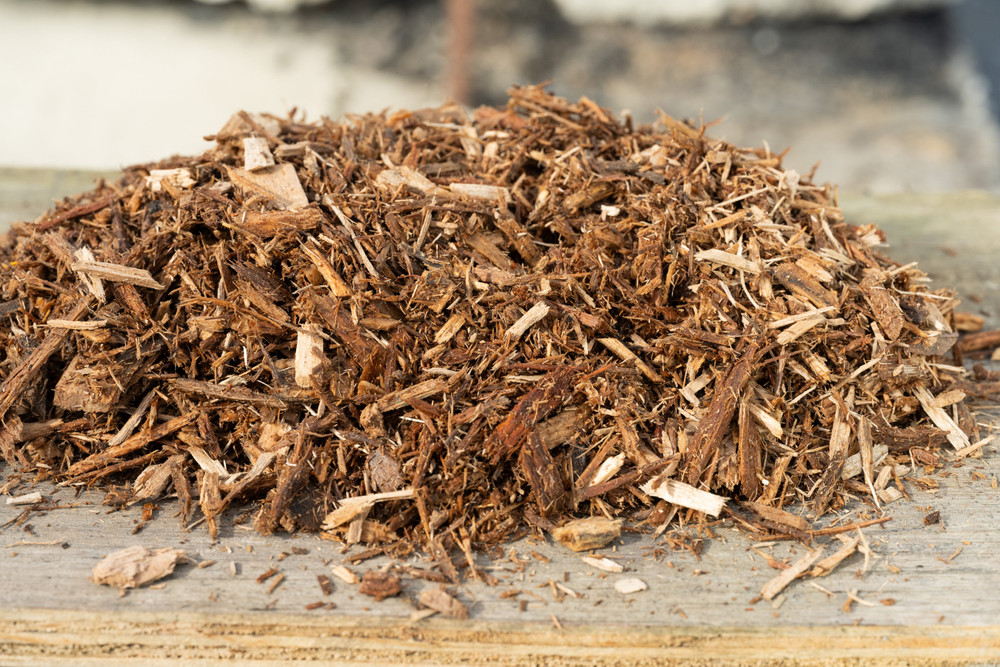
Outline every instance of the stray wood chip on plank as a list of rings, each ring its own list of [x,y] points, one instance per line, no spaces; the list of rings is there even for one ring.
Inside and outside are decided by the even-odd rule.
[[[861,542],[860,530],[858,535],[852,538],[845,538],[846,540],[842,547],[832,554],[816,563],[809,573],[811,577],[816,577],[825,576],[829,574],[843,561],[857,551],[858,547]]]
[[[401,581],[400,577],[391,573],[374,570],[366,571],[362,576],[361,584],[358,590],[363,594],[374,597],[376,601],[380,601],[388,597],[393,597],[397,596],[402,592]]]
[[[118,588],[124,593],[125,589],[141,587],[170,575],[178,563],[190,561],[183,550],[168,548],[151,550],[141,545],[134,545],[110,554],[95,566],[90,579],[98,584],[102,584]]]
[[[418,599],[421,604],[440,613],[459,619],[467,619],[469,615],[468,608],[460,601],[442,589],[438,588],[431,588],[423,590],[419,595]]]
[[[645,591],[648,589],[648,585],[640,579],[636,578],[617,579],[614,585],[616,591],[624,595],[629,595]]]
[[[603,571],[613,573],[620,573],[624,571],[624,566],[617,562],[605,557],[597,557],[585,556],[581,558],[581,561],[590,566]]]
[[[357,584],[360,580],[357,575],[345,566],[343,565],[335,565],[331,567],[331,572],[332,574],[346,583],[351,584]]]
[[[807,572],[823,555],[823,548],[818,548],[808,553],[772,579],[765,583],[761,591],[761,596],[767,600],[771,600],[789,584],[793,581]]]
[[[6,498],[6,504],[9,506],[19,506],[37,504],[43,502],[43,495],[39,492],[34,492],[26,494],[18,496],[14,496]]]

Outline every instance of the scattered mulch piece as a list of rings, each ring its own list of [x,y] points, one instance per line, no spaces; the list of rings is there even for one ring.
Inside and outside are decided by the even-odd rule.
[[[468,608],[463,603],[443,589],[439,588],[431,588],[421,591],[418,597],[420,604],[439,612],[460,619],[464,619],[468,618],[469,614]]]
[[[120,550],[108,555],[94,567],[91,577],[91,581],[120,589],[124,593],[125,589],[146,586],[173,573],[176,564],[189,561],[187,555],[183,550],[168,548],[151,550],[141,545],[135,545]]]
[[[371,570],[364,573],[361,580],[359,591],[364,594],[374,597],[376,601],[380,601],[388,597],[394,597],[399,595],[402,590],[400,577],[390,573]]]

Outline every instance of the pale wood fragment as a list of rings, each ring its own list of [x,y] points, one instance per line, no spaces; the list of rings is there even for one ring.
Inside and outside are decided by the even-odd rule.
[[[11,496],[6,499],[6,504],[9,506],[16,506],[37,504],[43,501],[42,493],[37,491],[17,496]]]
[[[109,321],[105,319],[92,320],[86,321],[76,321],[53,318],[44,323],[50,328],[54,328],[85,331],[90,331],[100,329],[107,326]]]
[[[844,560],[855,552],[861,542],[860,534],[852,538],[844,538],[847,540],[841,548],[829,556],[817,562],[809,573],[813,577],[825,576],[829,574]]]
[[[551,531],[554,539],[574,551],[584,551],[602,548],[620,536],[621,528],[621,521],[609,519],[602,516],[593,516],[588,518],[573,520]]]
[[[187,449],[188,452],[202,470],[216,474],[220,480],[224,480],[231,476],[226,469],[225,465],[207,453],[202,447],[190,446]]]
[[[884,284],[886,277],[884,272],[871,269],[865,269],[859,288],[871,308],[876,319],[890,341],[897,339],[902,331],[907,320],[897,300],[889,293]]]
[[[145,395],[129,418],[107,444],[109,448],[118,446],[130,437],[135,429],[145,416],[148,409],[156,395],[155,390],[150,390]]]
[[[663,378],[620,341],[613,338],[598,338],[597,340],[617,356],[624,361],[634,363],[642,374],[654,382],[663,383]]]
[[[936,426],[946,432],[948,441],[952,444],[955,449],[962,449],[970,446],[971,442],[968,437],[948,414],[941,408],[934,404],[935,398],[925,386],[914,384],[913,393],[928,416]]]
[[[182,550],[167,548],[151,550],[141,545],[134,545],[110,554],[94,567],[91,578],[94,583],[108,585],[122,590],[145,586],[171,574],[177,564],[188,561],[187,554]]]
[[[827,320],[821,315],[797,321],[779,334],[776,340],[779,345],[787,345]]]
[[[823,548],[818,548],[806,554],[782,572],[764,584],[761,590],[761,596],[768,601],[772,599],[794,580],[807,572],[823,556]]]
[[[776,438],[781,438],[784,433],[780,420],[762,406],[756,403],[748,402],[748,409],[760,425],[764,427],[770,434]]]
[[[977,452],[987,445],[989,445],[994,440],[994,436],[988,436],[967,447],[961,449],[956,452],[956,456],[959,458],[965,458]],[[27,427],[26,423],[25,427]]]
[[[508,188],[501,186],[490,185],[474,183],[451,183],[448,187],[454,193],[472,199],[493,202],[499,202],[506,203],[510,201],[510,196]]]
[[[466,317],[460,313],[453,313],[445,323],[435,332],[433,340],[438,346],[446,343],[454,337],[461,329],[465,325],[467,321]]]
[[[701,490],[683,482],[661,476],[653,479],[640,486],[643,492],[674,504],[718,517],[728,500],[722,496]]]
[[[617,455],[609,457],[601,463],[588,486],[594,486],[609,480],[617,474],[625,462],[626,455],[624,452]]]
[[[332,574],[346,583],[351,584],[357,584],[360,580],[357,575],[344,565],[332,565],[330,569]]]
[[[81,281],[85,284],[98,301],[102,303],[106,301],[106,293],[100,277],[94,276],[84,272],[80,272]],[[76,264],[84,262],[93,262],[97,259],[86,245],[74,251],[71,265],[71,269],[78,271]]]
[[[823,287],[821,283],[801,267],[793,263],[785,262],[772,269],[773,277],[793,294],[808,301],[818,308],[835,306],[837,299],[834,293]]]
[[[614,585],[616,591],[624,595],[629,595],[645,591],[648,589],[648,585],[640,579],[632,577],[633,578],[617,579]]]
[[[402,166],[386,169],[379,173],[375,180],[377,184],[390,189],[397,189],[403,185],[422,194],[450,198],[453,194],[448,190],[437,185],[413,168]]]
[[[800,321],[814,318],[836,309],[832,306],[825,307],[811,310],[805,312],[787,316],[771,322],[768,326],[773,329],[779,329]]]
[[[761,267],[756,263],[743,257],[718,249],[707,249],[695,253],[695,260],[728,266],[732,268],[754,274],[761,273]]]
[[[184,458],[185,454],[178,454],[168,458],[166,462],[150,465],[138,475],[133,483],[133,496],[129,503],[131,505],[162,495],[169,484],[175,471]]]
[[[313,325],[307,325],[297,331],[294,363],[295,381],[298,386],[307,389],[312,388],[317,375],[325,365],[327,361],[323,351],[324,345],[323,338],[318,335],[318,328]]]
[[[380,398],[375,404],[380,411],[384,412],[396,410],[405,407],[412,398],[423,399],[444,392],[448,386],[448,382],[436,378],[432,378],[390,393]]]
[[[508,339],[517,340],[526,330],[546,317],[551,309],[549,305],[543,301],[539,301],[531,308],[527,311],[512,325],[507,330],[505,334]]]
[[[283,163],[274,166],[261,168],[251,172],[247,170],[233,167],[226,167],[229,178],[237,187],[254,194],[260,195],[268,199],[270,204],[281,209],[289,209],[293,210],[303,208],[309,204],[309,200],[304,191],[292,163]]]
[[[177,168],[173,169],[151,169],[145,181],[147,187],[153,192],[161,192],[164,188],[165,183],[167,187],[171,187],[182,189],[188,189],[194,186],[196,182],[193,177],[190,169],[184,168]]]
[[[300,246],[303,252],[314,264],[320,272],[330,289],[333,296],[340,298],[353,296],[353,292],[346,282],[315,246],[311,244],[305,243]]]
[[[847,480],[861,474],[865,471],[867,465],[865,461],[865,451],[870,451],[871,461],[870,466],[875,466],[881,463],[888,456],[889,449],[887,445],[873,445],[870,450],[866,447],[862,447],[861,451],[846,458],[841,473],[841,479]],[[869,472],[872,468],[868,467]]]
[[[377,493],[342,499],[338,502],[338,508],[328,514],[324,520],[323,525],[323,530],[333,530],[353,520],[370,509],[377,503],[395,500],[410,499],[414,498],[414,491],[411,487],[397,491]]]
[[[264,238],[271,238],[279,234],[293,234],[313,231],[325,221],[325,217],[318,208],[310,207],[291,210],[286,208],[278,210],[245,210],[236,216],[232,224],[237,228]]]
[[[243,138],[244,158],[244,170],[253,171],[267,167],[274,166],[275,162],[267,141],[264,137],[251,136]]]
[[[156,281],[147,270],[107,262],[91,261],[76,261],[72,266],[73,270],[98,278],[114,282],[119,282],[154,289],[163,289],[163,285]]]
[[[603,571],[613,573],[620,573],[624,571],[624,566],[617,562],[606,557],[601,557],[583,556],[581,561],[590,566]]]
[[[980,315],[963,311],[953,311],[952,314],[956,331],[964,333],[972,333],[980,331],[983,327],[985,323],[985,319]]]
[[[966,398],[967,394],[960,389],[950,389],[935,396],[931,404],[936,408],[945,408],[961,402]]]

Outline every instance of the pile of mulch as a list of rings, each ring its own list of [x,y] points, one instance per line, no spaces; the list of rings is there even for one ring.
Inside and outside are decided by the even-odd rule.
[[[855,499],[880,506],[902,496],[896,463],[936,464],[938,448],[971,448],[976,426],[964,401],[970,385],[950,352],[956,341],[953,292],[931,289],[919,268],[884,257],[880,230],[845,222],[830,189],[788,169],[769,150],[737,148],[666,116],[650,127],[634,127],[584,98],[575,105],[535,87],[513,89],[506,109],[445,107],[315,122],[239,113],[226,124],[205,154],[127,168],[119,180],[62,202],[34,222],[15,225],[2,253],[0,452],[10,466],[66,485],[108,488],[108,503],[125,506],[172,494],[182,501],[185,524],[206,522],[214,535],[222,511],[239,505],[260,532],[312,530],[393,553],[483,546],[593,515],[654,529],[731,513],[759,532],[805,534],[808,521]]]

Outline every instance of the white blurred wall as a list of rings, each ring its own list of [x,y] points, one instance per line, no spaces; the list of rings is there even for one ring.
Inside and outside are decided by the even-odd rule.
[[[437,87],[355,65],[344,67],[331,38],[321,30],[303,31],[281,18],[243,11],[209,12],[207,21],[196,18],[209,9],[183,2],[158,4],[39,0],[0,0],[0,166],[31,166],[112,169],[134,163],[157,160],[175,153],[198,153],[207,146],[200,138],[219,129],[229,116],[241,109],[283,114],[295,106],[312,117],[393,108],[409,108],[441,103],[444,94]]]

